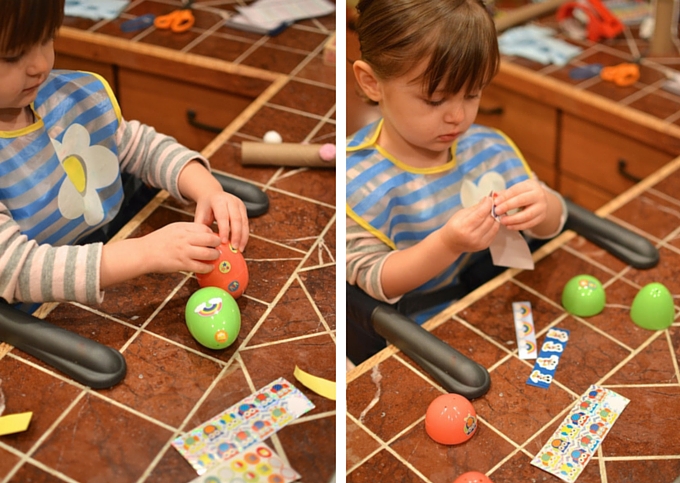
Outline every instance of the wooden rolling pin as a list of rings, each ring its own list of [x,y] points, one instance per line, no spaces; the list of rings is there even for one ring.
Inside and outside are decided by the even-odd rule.
[[[336,150],[335,145],[329,144],[268,143],[243,141],[241,145],[242,157],[242,165],[267,165],[301,167],[315,167],[334,168],[336,164]]]
[[[495,19],[496,29],[499,34],[507,29],[524,23],[535,18],[548,14],[558,9],[566,0],[545,0],[540,2],[530,4],[505,12],[500,16]]]

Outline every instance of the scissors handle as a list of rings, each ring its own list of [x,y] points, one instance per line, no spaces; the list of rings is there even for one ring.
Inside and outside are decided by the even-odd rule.
[[[169,14],[157,17],[154,22],[155,26],[160,29],[170,29],[174,32],[179,33],[189,30],[195,23],[195,18],[189,9],[175,10]]]

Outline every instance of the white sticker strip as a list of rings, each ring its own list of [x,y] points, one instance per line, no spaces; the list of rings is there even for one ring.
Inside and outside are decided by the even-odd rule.
[[[556,476],[567,483],[572,483],[577,479],[628,403],[628,399],[608,389],[592,384],[589,389],[574,405],[569,413],[541,450],[534,457],[530,464]]]
[[[513,313],[518,349],[518,355],[520,359],[536,359],[538,353],[532,311],[531,303],[527,301],[512,303]]]
[[[221,462],[235,456],[251,446],[263,441],[295,419],[314,408],[313,403],[302,393],[284,378],[279,378],[226,410],[205,423],[175,439],[172,444],[200,475]]]

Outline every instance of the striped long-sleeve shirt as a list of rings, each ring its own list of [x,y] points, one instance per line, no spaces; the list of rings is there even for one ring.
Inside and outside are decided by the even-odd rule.
[[[90,304],[100,303],[104,298],[100,285],[100,266],[103,244],[72,245],[79,239],[111,221],[119,211],[123,198],[120,172],[125,171],[185,202],[178,188],[179,173],[190,160],[197,159],[209,167],[208,161],[199,154],[180,145],[173,138],[157,133],[154,129],[139,122],[124,120],[108,84],[98,76],[83,72],[53,71],[40,89],[33,105],[34,124],[18,131],[0,132],[0,297],[10,302],[39,302],[69,300]]]
[[[347,217],[346,224],[346,278],[349,283],[358,286],[373,298],[390,303],[396,303],[401,297],[387,299],[382,288],[381,271],[387,258],[396,251],[415,245],[440,228],[462,207],[462,198],[472,190],[483,189],[490,174],[503,185],[495,187],[497,192],[532,177],[528,166],[518,150],[501,132],[475,124],[451,146],[451,161],[435,168],[414,168],[394,158],[377,144],[383,121],[379,121],[362,129],[349,139],[347,145],[346,180]],[[452,265],[442,268],[441,273],[414,291],[427,292],[455,284],[469,257],[464,253]]]

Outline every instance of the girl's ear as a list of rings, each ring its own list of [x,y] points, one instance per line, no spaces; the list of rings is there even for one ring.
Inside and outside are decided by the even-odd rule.
[[[380,83],[372,68],[365,61],[357,60],[352,64],[353,71],[357,82],[359,86],[368,98],[375,102],[380,102],[382,96],[381,95]]]

